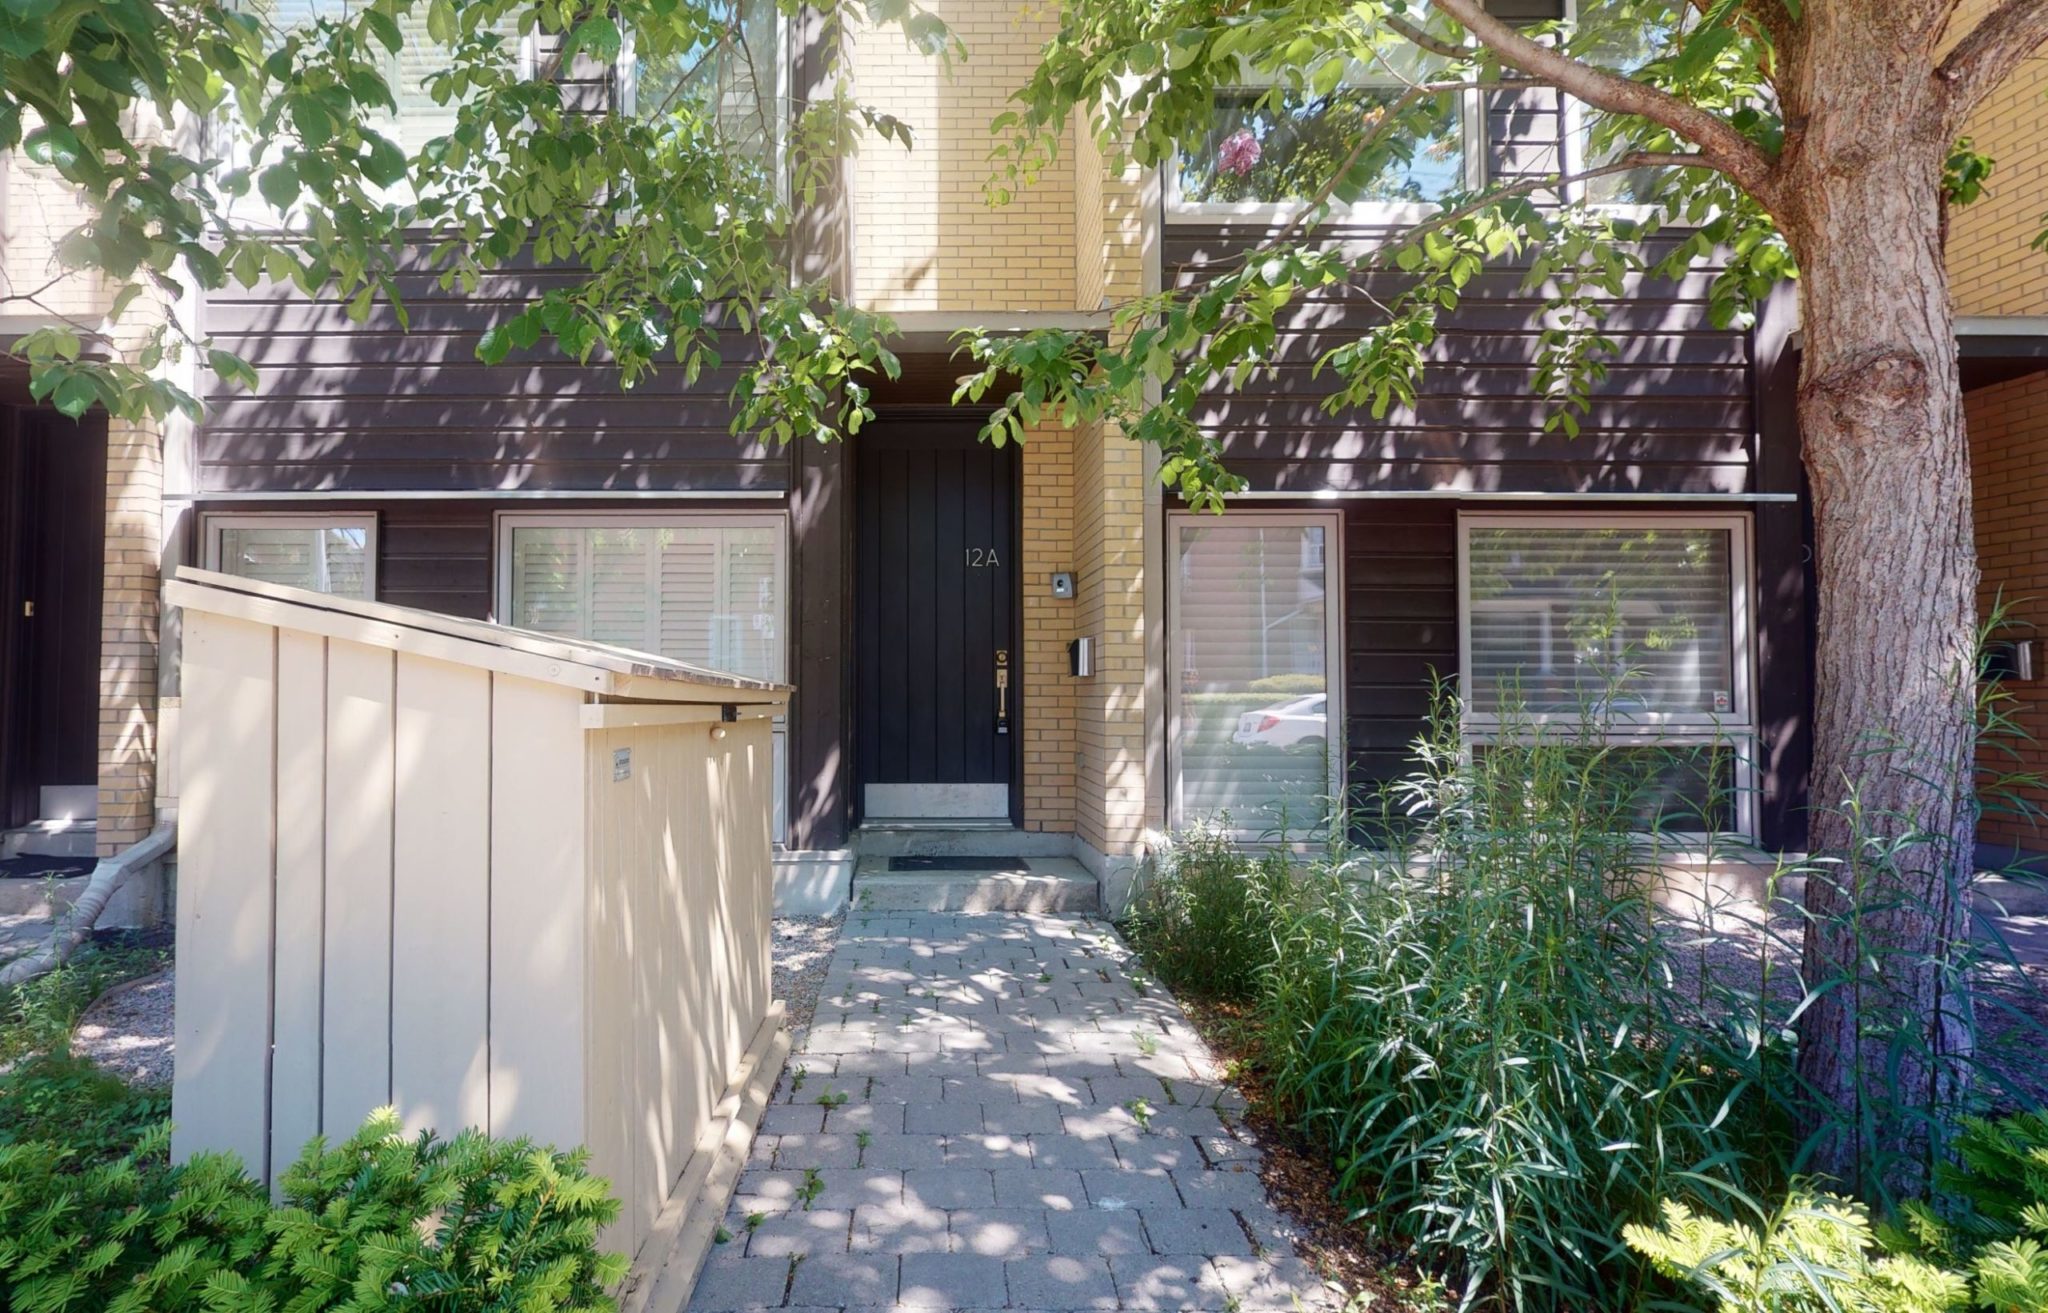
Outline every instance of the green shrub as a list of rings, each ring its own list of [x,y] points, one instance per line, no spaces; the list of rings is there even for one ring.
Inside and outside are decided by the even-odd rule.
[[[212,1279],[254,1262],[262,1248],[268,1198],[231,1157],[207,1155],[175,1168],[167,1165],[168,1126],[146,1133],[128,1155],[94,1164],[70,1148],[44,1140],[0,1147],[0,1306],[24,1313],[173,1313],[211,1309],[205,1295]]]
[[[26,1058],[0,1078],[0,1147],[44,1140],[64,1147],[77,1165],[91,1165],[127,1156],[146,1132],[170,1115],[169,1091],[159,1088],[136,1088],[110,1075],[86,1059],[46,1053]]]
[[[1700,1215],[1682,1204],[1665,1203],[1662,1227],[1628,1226],[1627,1243],[1648,1258],[1658,1271],[1707,1297],[1719,1313],[1946,1313],[1969,1306],[1970,1287],[1967,1279],[1910,1255],[1884,1252],[1862,1205],[1830,1195],[1799,1190],[1756,1228]]]
[[[1273,913],[1289,882],[1289,865],[1284,853],[1246,856],[1221,829],[1197,827],[1165,846],[1133,895],[1123,932],[1166,986],[1187,996],[1222,1001],[1244,1001],[1254,995],[1258,974],[1273,958]]]
[[[467,1312],[611,1309],[606,1290],[625,1277],[626,1259],[597,1251],[598,1233],[620,1210],[606,1181],[587,1175],[587,1152],[557,1153],[524,1140],[503,1141],[469,1130],[444,1143],[425,1133],[406,1138],[389,1110],[375,1114],[360,1132],[331,1150],[316,1139],[283,1178],[281,1205],[265,1219],[268,1253],[251,1278],[219,1276],[210,1285],[216,1295],[273,1295],[319,1309],[354,1299],[351,1308]]]
[[[1701,1216],[1683,1204],[1665,1203],[1660,1227],[1627,1227],[1627,1242],[1665,1275],[1684,1283],[1720,1313],[1938,1313],[1975,1307],[2005,1313],[2035,1313],[2048,1308],[2048,1116],[2038,1111],[1994,1123],[1968,1119],[1956,1140],[1957,1157],[1943,1166],[1941,1212],[1925,1201],[1907,1205],[1903,1227],[1873,1226],[1862,1204],[1798,1187],[1784,1205],[1753,1228]]]
[[[313,1141],[283,1179],[277,1207],[231,1156],[203,1155],[176,1167],[167,1163],[167,1128],[152,1129],[126,1157],[92,1164],[69,1146],[37,1140],[0,1148],[0,1307],[25,1313],[266,1313],[282,1309],[460,1313],[608,1310],[615,1306],[607,1293],[626,1273],[624,1258],[597,1252],[597,1234],[619,1211],[606,1183],[584,1171],[585,1157],[466,1132],[445,1143],[427,1134],[405,1136],[387,1109],[341,1145]]]

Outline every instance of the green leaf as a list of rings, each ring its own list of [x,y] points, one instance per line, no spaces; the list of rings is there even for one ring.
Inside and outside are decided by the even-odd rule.
[[[297,170],[292,160],[284,160],[263,170],[258,179],[258,189],[266,201],[279,210],[288,209],[300,194],[301,185]]]
[[[586,53],[599,62],[612,63],[618,58],[622,42],[621,34],[615,22],[608,16],[600,14],[586,19],[575,28],[564,48],[564,58],[579,52]]]

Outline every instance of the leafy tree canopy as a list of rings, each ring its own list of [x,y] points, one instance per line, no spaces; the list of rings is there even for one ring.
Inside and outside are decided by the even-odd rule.
[[[756,345],[737,385],[741,426],[781,440],[853,432],[868,413],[860,376],[897,367],[884,344],[890,327],[791,272],[792,220],[866,132],[910,145],[905,124],[835,88],[788,105],[757,34],[777,11],[763,0],[314,0],[7,0],[0,7],[0,149],[20,148],[78,190],[88,221],[62,238],[49,284],[5,291],[15,310],[48,311],[42,299],[68,272],[97,271],[117,285],[108,320],[116,333],[139,299],[269,281],[340,300],[361,321],[381,299],[406,320],[401,274],[473,291],[487,272],[531,261],[573,273],[491,328],[477,350],[490,363],[548,339],[577,360],[609,359],[628,387],[658,365],[696,376],[721,364],[720,342],[736,334]],[[199,410],[160,366],[197,350],[220,376],[254,385],[248,364],[169,325],[144,329],[142,344],[111,358],[93,342],[108,327],[47,314],[52,323],[11,348],[31,365],[32,391],[74,416],[97,404],[122,417]],[[915,47],[948,59],[960,48],[941,21],[911,0],[826,0],[809,21],[894,25]],[[630,55],[639,79],[636,113],[595,113],[589,96]],[[438,132],[407,149],[394,124],[402,95],[434,111]],[[784,17],[797,20],[797,0],[779,0]]]
[[[1723,327],[1746,323],[1763,294],[1797,273],[1793,254],[1754,183],[1753,164],[1782,150],[1776,46],[1796,25],[1794,0],[1584,0],[1574,20],[1523,24],[1514,31],[1610,81],[1621,99],[1668,111],[1659,117],[1587,107],[1584,155],[1567,170],[1441,188],[1433,214],[1395,230],[1370,251],[1340,249],[1312,231],[1348,203],[1404,196],[1389,180],[1414,176],[1416,149],[1441,141],[1460,97],[1500,95],[1555,82],[1511,65],[1452,15],[1480,5],[1412,0],[1310,0],[1235,6],[1195,0],[1063,0],[1060,33],[998,127],[992,197],[1029,185],[1077,119],[1114,163],[1168,168],[1195,143],[1208,143],[1205,182],[1231,170],[1233,141],[1214,141],[1219,105],[1250,99],[1249,113],[1298,124],[1278,161],[1251,154],[1244,180],[1282,171],[1299,215],[1279,233],[1194,290],[1170,290],[1117,305],[1109,337],[1049,330],[1020,337],[963,336],[980,369],[961,389],[966,398],[1008,391],[995,423],[1021,427],[1048,410],[1081,421],[1106,418],[1166,453],[1161,475],[1193,504],[1213,508],[1241,485],[1192,418],[1200,395],[1220,382],[1237,383],[1268,362],[1285,312],[1316,289],[1398,274],[1369,334],[1321,354],[1314,370],[1338,381],[1322,403],[1331,413],[1361,408],[1377,418],[1415,399],[1416,381],[1445,316],[1488,263],[1513,262],[1543,305],[1537,387],[1556,403],[1546,424],[1575,435],[1613,343],[1602,331],[1602,304],[1638,277],[1679,277],[1711,253],[1721,262],[1711,286],[1711,316]],[[1961,142],[1950,164],[1950,195],[1975,197],[1991,164]],[[1382,89],[1364,114],[1342,102],[1345,88],[1364,81]],[[1705,122],[1710,146],[1668,124]]]

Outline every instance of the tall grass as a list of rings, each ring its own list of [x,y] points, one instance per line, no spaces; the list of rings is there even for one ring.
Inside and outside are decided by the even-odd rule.
[[[1442,704],[1420,749],[1421,771],[1397,789],[1365,827],[1379,841],[1310,872],[1278,921],[1276,953],[1260,998],[1274,1090],[1303,1125],[1332,1146],[1344,1191],[1367,1225],[1408,1242],[1432,1265],[1460,1268],[1474,1297],[1515,1308],[1615,1306],[1644,1278],[1622,1243],[1619,1226],[1667,1195],[1742,1176],[1775,1159],[1784,1121],[1760,1089],[1762,1067],[1780,1060],[1751,1027],[1722,1028],[1680,1003],[1650,900],[1658,874],[1640,836],[1640,799],[1655,773],[1653,763],[1529,728],[1475,757],[1462,751],[1454,706]]]
[[[1673,1194],[1711,1195],[1723,1181],[1756,1180],[1783,1156],[1787,1125],[1764,1072],[1787,1061],[1779,1033],[1674,990],[1667,942],[1653,918],[1654,861],[1642,841],[1642,806],[1660,763],[1531,726],[1513,728],[1481,755],[1465,750],[1453,701],[1441,695],[1412,777],[1332,827],[1335,847],[1283,877],[1284,858],[1244,856],[1206,836],[1139,893],[1134,940],[1161,979],[1241,989],[1256,1011],[1260,1067],[1279,1111],[1329,1150],[1342,1198],[1369,1231],[1408,1246],[1422,1263],[1460,1278],[1470,1304],[1531,1309],[1622,1307],[1653,1277],[1626,1249],[1620,1228]],[[1265,956],[1247,972],[1246,954],[1255,943]]]

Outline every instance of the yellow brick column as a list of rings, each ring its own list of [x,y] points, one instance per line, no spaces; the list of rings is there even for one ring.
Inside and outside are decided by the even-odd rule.
[[[1075,546],[1077,585],[1075,633],[1096,639],[1095,675],[1076,683],[1076,835],[1095,852],[1111,859],[1137,855],[1146,827],[1146,767],[1145,722],[1146,632],[1144,573],[1144,452],[1115,429],[1094,425],[1077,435],[1075,449]]]
[[[159,612],[163,474],[161,436],[154,424],[109,422],[99,701],[98,845],[101,856],[109,855],[145,836],[153,826],[156,782]]]
[[[1051,596],[1050,574],[1073,569],[1073,432],[1043,425],[1030,431],[1022,451],[1022,554],[1019,565],[1023,602],[1022,673],[1023,826],[1028,830],[1071,834],[1075,817],[1075,681],[1069,676],[1066,643],[1073,632],[1074,601]]]

